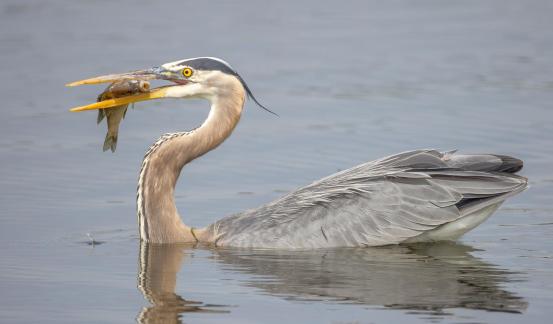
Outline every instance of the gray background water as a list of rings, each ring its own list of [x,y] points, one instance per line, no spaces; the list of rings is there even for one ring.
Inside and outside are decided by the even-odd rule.
[[[75,1],[3,0],[0,6],[0,321],[4,323],[147,322],[303,322],[348,323],[410,322],[495,323],[544,322],[551,317],[553,298],[553,210],[550,201],[553,191],[553,3],[547,0],[445,1],[271,1]],[[145,148],[162,133],[193,128],[207,116],[207,103],[170,100],[137,104],[123,122],[116,154],[100,152],[106,129],[95,124],[96,113],[70,114],[67,108],[91,102],[102,87],[64,88],[64,84],[81,78],[148,67],[173,60],[197,56],[219,56],[230,62],[245,78],[259,100],[281,115],[278,119],[248,103],[243,119],[232,137],[217,150],[186,167],[176,191],[178,206],[187,223],[200,227],[223,216],[270,201],[285,192],[343,168],[400,151],[421,148],[511,154],[525,160],[524,175],[530,178],[531,188],[508,202],[489,220],[456,244],[335,251],[289,252],[210,250],[178,246],[161,250],[139,246],[135,215],[135,191],[138,171]],[[103,244],[90,247],[86,233],[90,233]]]

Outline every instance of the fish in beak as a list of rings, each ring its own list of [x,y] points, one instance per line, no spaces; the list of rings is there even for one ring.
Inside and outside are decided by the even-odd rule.
[[[183,85],[188,82],[182,79],[177,73],[165,69],[161,67],[155,67],[149,69],[130,72],[117,74],[111,74],[73,82],[66,84],[68,87],[106,83],[111,83],[134,80],[139,81],[148,81],[156,79],[172,81],[178,85]],[[152,88],[142,92],[117,97],[113,96],[110,99],[109,96],[102,98],[105,99],[95,103],[70,109],[70,111],[75,112],[98,109],[103,109],[126,105],[141,101],[166,98],[167,90],[173,86],[164,86],[156,88]]]
[[[125,116],[129,104],[141,101],[165,98],[167,90],[173,86],[165,86],[157,88],[150,88],[149,80],[159,79],[171,81],[177,85],[187,84],[187,80],[181,80],[179,75],[174,72],[165,69],[161,67],[156,67],[150,69],[135,71],[126,73],[106,75],[69,83],[68,86],[88,85],[106,83],[111,83],[98,97],[96,103],[73,108],[70,111],[76,112],[88,110],[98,109],[98,116],[97,121],[98,125],[105,118],[107,122],[107,132],[103,147],[103,151],[111,150],[114,153],[116,149],[120,122]]]
[[[120,122],[125,116],[128,108],[128,104],[124,104],[105,109],[98,109],[97,123],[99,124],[105,117],[107,124],[107,128],[108,128],[103,147],[104,152],[110,149],[114,153],[116,149]],[[148,92],[150,88],[150,85],[148,81],[138,80],[120,80],[114,82],[110,85],[98,96],[97,101],[100,102],[110,99]]]

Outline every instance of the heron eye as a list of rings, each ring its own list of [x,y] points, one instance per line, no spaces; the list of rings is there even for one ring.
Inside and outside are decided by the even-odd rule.
[[[188,78],[192,76],[193,72],[194,71],[190,68],[184,68],[182,71],[183,76]]]

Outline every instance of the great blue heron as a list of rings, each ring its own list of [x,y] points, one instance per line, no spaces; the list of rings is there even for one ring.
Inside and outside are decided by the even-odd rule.
[[[149,80],[160,79],[171,81],[172,85],[152,89],[145,93],[107,100],[72,109],[76,111],[107,108],[147,100],[163,98],[199,98],[208,100],[212,106],[209,115],[202,125],[191,131],[164,134],[148,150],[143,161],[138,182],[137,209],[140,237],[144,241],[156,243],[183,242],[197,242],[223,246],[275,248],[312,248],[358,246],[374,246],[424,241],[455,240],[487,219],[505,199],[522,191],[527,187],[527,179],[513,174],[522,168],[522,161],[511,157],[492,154],[462,155],[451,152],[442,153],[434,150],[419,150],[406,152],[365,163],[314,182],[264,206],[226,217],[204,228],[192,228],[183,223],[174,202],[174,189],[181,170],[187,163],[217,147],[230,135],[240,119],[246,97],[252,98],[262,108],[240,75],[226,62],[217,58],[201,57],[170,62],[154,68],[126,73],[108,75],[75,82],[68,85],[92,84],[127,79]]]

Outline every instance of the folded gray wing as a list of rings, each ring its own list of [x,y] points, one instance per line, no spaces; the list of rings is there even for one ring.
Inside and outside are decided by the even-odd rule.
[[[527,185],[525,179],[511,174],[464,170],[448,166],[452,156],[428,149],[403,153],[360,165],[325,178],[291,193],[274,202],[256,209],[222,219],[210,227],[218,238],[217,245],[252,247],[289,248],[306,248],[344,246],[374,246],[398,243],[461,217],[463,213],[462,203],[466,200],[500,196],[522,189]],[[492,159],[491,163],[502,164]]]

